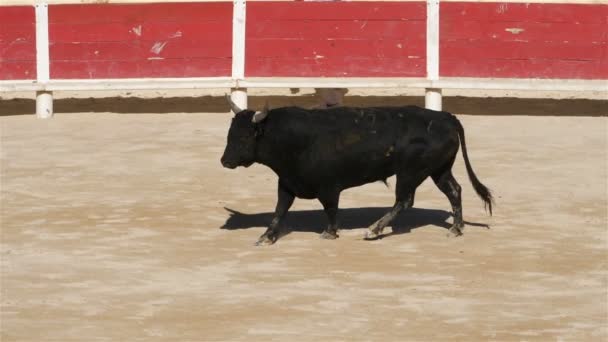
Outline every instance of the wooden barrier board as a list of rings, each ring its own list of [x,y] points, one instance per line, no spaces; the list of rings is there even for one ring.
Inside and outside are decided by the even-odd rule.
[[[246,50],[245,76],[262,77],[271,76],[326,77],[418,77],[426,75],[426,2],[292,2],[270,1],[268,2],[248,2],[247,7]]]
[[[444,2],[440,6],[440,75],[444,77],[495,77],[573,79],[608,79],[608,6],[601,4],[493,3],[461,2]]]
[[[36,79],[36,38],[35,15],[34,6],[12,6],[10,7],[0,7],[0,79],[5,80],[31,80]]]
[[[159,77],[198,77],[227,76],[231,75],[232,59],[232,2],[215,2],[211,3],[177,3],[73,5],[58,5],[49,7],[50,74],[52,79],[74,79]]]

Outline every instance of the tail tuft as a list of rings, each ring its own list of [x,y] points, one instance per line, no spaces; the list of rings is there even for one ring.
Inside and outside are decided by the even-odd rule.
[[[457,125],[459,137],[461,143],[463,156],[467,172],[474,189],[478,195],[484,203],[484,207],[492,216],[492,207],[494,203],[494,199],[490,190],[483,184],[479,180],[475,174],[470,163],[467,152],[465,138],[464,129],[462,125],[458,119],[454,115],[454,119]]]

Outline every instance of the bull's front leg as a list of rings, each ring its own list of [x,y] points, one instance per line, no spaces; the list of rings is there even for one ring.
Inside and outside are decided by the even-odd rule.
[[[261,235],[256,244],[257,246],[264,245],[269,245],[274,244],[280,235],[281,229],[281,224],[284,217],[292,205],[296,196],[292,193],[283,186],[279,179],[278,190],[278,198],[274,216],[273,219],[265,233]]]
[[[337,218],[338,206],[340,194],[340,191],[335,190],[322,194],[319,198],[319,200],[322,204],[325,212],[328,218],[328,227],[324,230],[320,236],[323,239],[335,239],[339,237],[338,233]]]

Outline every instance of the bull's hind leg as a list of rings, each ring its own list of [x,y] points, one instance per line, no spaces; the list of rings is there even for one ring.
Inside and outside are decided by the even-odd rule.
[[[364,239],[368,240],[372,240],[377,238],[381,235],[384,228],[392,222],[397,215],[406,207],[406,203],[403,201],[397,200],[393,207],[390,211],[377,221],[369,227]]]
[[[454,218],[453,224],[449,231],[448,236],[458,236],[462,235],[462,229],[464,226],[462,210],[461,193],[461,187],[453,176],[450,168],[441,173],[432,175],[433,180],[437,186],[448,198],[452,207]]]
[[[395,204],[391,210],[381,218],[369,227],[367,232],[364,239],[371,240],[378,238],[382,233],[383,229],[391,223],[403,209],[411,208],[414,200],[415,190],[428,175],[420,172],[418,175],[397,174],[396,197]]]
[[[255,245],[270,245],[274,243],[278,238],[280,234],[281,224],[284,217],[293,203],[295,198],[295,196],[281,185],[279,180],[278,193],[278,198],[274,216],[273,219],[265,233],[261,235]]]

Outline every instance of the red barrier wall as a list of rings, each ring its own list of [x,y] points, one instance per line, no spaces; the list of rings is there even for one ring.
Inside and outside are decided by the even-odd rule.
[[[212,2],[205,3],[127,4],[69,5],[50,5],[49,10],[50,73],[52,79],[77,78],[89,79],[98,78],[177,77],[197,77],[230,76],[232,64],[232,2]]]
[[[537,78],[603,79],[608,78],[608,6],[588,4],[563,4],[447,2],[440,4],[440,75],[446,77],[492,77]]]
[[[247,2],[246,43],[246,76],[299,76],[322,77],[413,76],[424,77],[426,73],[426,2]]]
[[[199,77],[228,76],[232,75],[232,2],[49,5],[50,79]],[[288,76],[327,77],[424,77],[426,73],[426,2],[389,2],[359,1],[353,2],[247,1],[245,75],[273,77]],[[440,7],[440,77],[487,77],[573,79],[608,79],[608,4],[591,4],[441,2]],[[35,15],[33,6],[0,6],[0,80],[36,79]]]
[[[36,45],[35,12],[33,6],[18,6],[4,7],[0,6],[0,79],[7,80],[19,80],[36,79]]]

